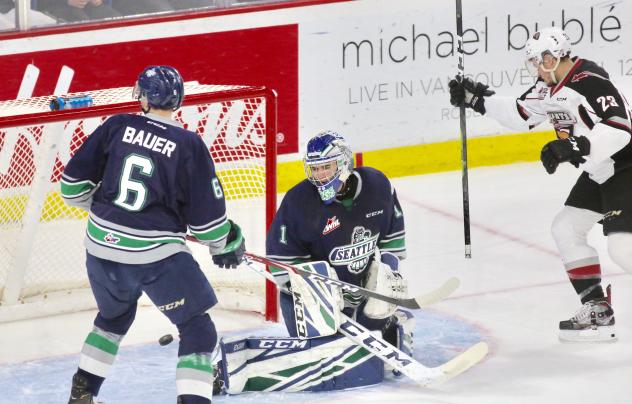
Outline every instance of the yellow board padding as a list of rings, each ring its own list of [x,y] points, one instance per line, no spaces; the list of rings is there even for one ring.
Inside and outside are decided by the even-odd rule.
[[[390,178],[456,170],[461,170],[461,140],[452,140],[443,142],[385,149],[363,153],[363,165],[375,168],[383,172]],[[539,160],[540,150],[545,143],[555,139],[555,131],[541,131],[506,135],[490,136],[472,138],[467,140],[468,158],[468,167],[492,166]],[[286,192],[293,186],[305,178],[302,161],[297,161],[278,163],[277,192]]]
[[[48,192],[42,211],[40,219],[41,222],[47,222],[62,219],[87,219],[88,213],[82,209],[68,206],[63,200],[59,192]]]
[[[61,197],[60,192],[48,192],[42,208],[40,219],[41,222],[47,222],[63,218],[66,219],[85,219],[88,213],[80,209],[67,206]],[[26,209],[27,202],[29,195],[23,193],[19,195],[5,197],[0,199],[0,224],[15,223],[21,223],[23,215]]]

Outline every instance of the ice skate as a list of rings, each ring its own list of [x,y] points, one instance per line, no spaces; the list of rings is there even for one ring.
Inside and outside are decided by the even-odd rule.
[[[88,383],[87,379],[83,376],[79,374],[73,375],[71,393],[68,404],[94,404],[92,392],[88,388]]]
[[[561,321],[559,325],[559,339],[563,342],[612,342],[616,341],[615,324],[614,312],[606,298],[601,298],[586,302],[582,307],[571,319],[567,320]]]

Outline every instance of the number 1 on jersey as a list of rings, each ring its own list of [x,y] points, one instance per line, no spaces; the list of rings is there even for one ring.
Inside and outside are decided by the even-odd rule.
[[[132,154],[125,157],[119,184],[119,191],[117,196],[113,203],[129,211],[139,211],[144,207],[147,197],[147,189],[142,182],[131,178],[134,168],[138,168],[141,174],[149,177],[152,175],[154,167],[152,160],[144,156]]]

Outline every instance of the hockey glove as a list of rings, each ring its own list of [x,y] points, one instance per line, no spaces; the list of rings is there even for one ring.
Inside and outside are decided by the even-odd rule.
[[[245,250],[245,240],[238,225],[229,220],[231,228],[227,237],[226,245],[220,254],[212,255],[213,263],[221,268],[235,268],[243,261],[243,257]]]
[[[542,148],[540,158],[546,170],[549,174],[553,174],[556,170],[559,164],[563,162],[569,162],[577,167],[586,160],[582,157],[590,153],[590,142],[586,137],[582,136],[578,137],[571,136],[565,139],[555,140],[548,143]]]
[[[456,107],[464,106],[472,109],[481,114],[485,114],[484,98],[495,94],[495,92],[488,89],[488,86],[478,82],[475,82],[468,78],[464,78],[462,82],[456,79],[452,79],[449,83],[450,99],[451,104]]]

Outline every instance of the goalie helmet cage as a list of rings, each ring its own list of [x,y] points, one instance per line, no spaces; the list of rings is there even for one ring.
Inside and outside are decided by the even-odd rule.
[[[60,178],[66,163],[91,132],[110,116],[121,113],[140,113],[138,101],[132,99],[132,87],[123,87],[88,92],[94,100],[91,108],[56,111],[49,111],[50,96],[0,102],[0,322],[96,308],[85,270],[85,249],[83,244],[87,215],[85,211],[67,206],[60,197]],[[185,83],[185,97],[183,105],[174,115],[175,119],[203,138],[211,153],[226,196],[228,217],[236,221],[242,227],[248,250],[264,254],[266,233],[276,210],[276,157],[277,101],[275,92],[264,87],[203,85],[195,83]],[[193,243],[187,244],[218,295],[220,308],[261,312],[270,320],[277,320],[278,305],[275,285],[247,269],[220,269],[214,266],[206,247]]]

